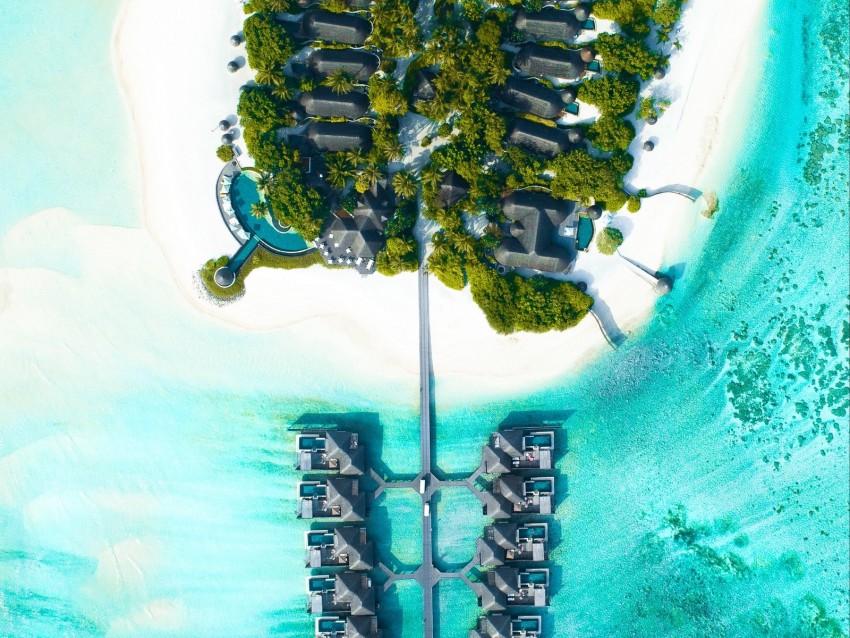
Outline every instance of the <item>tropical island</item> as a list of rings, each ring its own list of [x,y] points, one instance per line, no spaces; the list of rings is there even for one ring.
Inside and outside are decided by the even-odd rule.
[[[627,188],[638,121],[655,124],[666,104],[643,91],[647,83],[664,77],[671,47],[670,34],[685,0],[627,0],[545,6],[539,1],[501,3],[387,0],[327,0],[320,5],[306,0],[250,0],[242,33],[230,39],[234,47],[244,45],[254,80],[241,88],[236,121],[222,120],[218,156],[225,164],[217,184],[220,212],[242,247],[232,256],[208,261],[200,276],[210,294],[225,301],[242,295],[248,272],[262,266],[289,268],[321,265],[389,276],[424,266],[449,289],[469,289],[491,326],[499,332],[564,330],[577,324],[594,306],[584,283],[569,276],[595,237],[599,254],[615,255],[624,235],[601,221],[620,210],[638,214],[645,191]],[[660,293],[670,290],[671,279],[647,273]],[[638,150],[652,152],[655,143],[647,139]],[[242,63],[236,58],[227,67],[236,72]],[[239,152],[237,135],[248,152]]]

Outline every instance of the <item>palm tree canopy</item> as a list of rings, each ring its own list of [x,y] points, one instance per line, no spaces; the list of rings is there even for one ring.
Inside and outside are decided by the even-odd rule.
[[[251,206],[251,215],[257,218],[261,218],[265,216],[267,211],[267,205],[263,202],[257,202]]]

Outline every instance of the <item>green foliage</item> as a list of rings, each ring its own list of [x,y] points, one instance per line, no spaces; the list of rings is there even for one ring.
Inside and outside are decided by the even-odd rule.
[[[443,123],[438,127],[437,132],[437,136],[442,137],[448,137],[452,134],[453,126],[447,123]]]
[[[640,119],[646,120],[651,117],[658,117],[664,113],[666,109],[670,104],[670,100],[658,99],[651,97],[649,98],[644,98],[640,101],[637,116]]]
[[[440,231],[433,237],[435,247],[428,260],[428,269],[438,280],[450,289],[459,290],[465,288],[466,282],[464,269],[465,259],[461,254],[451,249],[450,245],[446,243],[444,231]]]
[[[324,199],[318,191],[306,184],[305,175],[297,153],[281,147],[281,170],[276,173],[275,179],[269,191],[268,200],[275,217],[281,224],[290,226],[308,242],[314,240],[321,231],[326,212]]]
[[[314,90],[318,84],[317,79],[309,76],[305,76],[300,79],[299,87],[300,91],[304,92],[308,92]]]
[[[598,120],[591,125],[588,131],[588,136],[597,148],[603,151],[625,151],[635,137],[635,127],[629,122],[619,117],[606,115],[602,115]]]
[[[509,147],[505,152],[503,157],[511,170],[507,178],[507,187],[512,190],[530,185],[546,183],[541,174],[547,169],[545,163],[537,157],[517,147]]]
[[[384,76],[374,75],[369,79],[368,93],[372,109],[380,115],[386,115],[401,116],[407,113],[408,105],[395,80],[390,76]]]
[[[600,253],[607,255],[613,255],[623,242],[623,235],[618,229],[609,226],[604,228],[597,236],[597,247]]]
[[[215,298],[222,301],[230,301],[243,295],[245,291],[245,281],[247,277],[253,270],[263,267],[283,269],[287,270],[305,268],[315,265],[328,267],[318,251],[314,250],[298,255],[278,255],[270,252],[259,246],[249,258],[236,275],[234,283],[229,288],[221,288],[215,283],[214,276],[215,271],[229,263],[230,258],[225,256],[206,262],[199,271],[200,278],[206,290]]]
[[[244,31],[249,64],[253,69],[282,67],[294,51],[294,43],[282,25],[276,21],[273,15],[266,13],[255,13],[245,20],[243,29]],[[257,2],[253,1],[252,6]]]
[[[395,59],[385,58],[381,62],[379,67],[381,71],[389,75],[393,73],[397,67],[397,63]]]
[[[597,17],[617,22],[626,33],[635,36],[644,37],[650,34],[650,27],[649,23],[654,9],[655,0],[604,0],[593,5],[593,12]]]
[[[424,147],[428,147],[431,143],[432,141],[430,137],[428,136],[423,136],[420,141],[420,145],[424,148]]]
[[[418,189],[417,181],[414,175],[408,171],[398,171],[393,177],[392,182],[394,191],[397,197],[401,199],[409,199],[414,197]]]
[[[398,138],[398,122],[397,118],[384,116],[379,116],[376,121],[372,132],[373,146],[370,150],[366,159],[375,164],[385,164],[390,161],[400,159],[404,154],[404,149]]]
[[[615,168],[611,161],[593,157],[583,150],[575,150],[557,157],[549,163],[549,167],[555,174],[551,184],[552,193],[556,198],[588,201],[592,199],[606,203],[609,210],[617,210],[625,204],[626,196],[623,190],[622,174]]]
[[[391,237],[387,239],[385,245],[376,257],[377,271],[386,276],[392,276],[405,271],[416,271],[419,265],[418,256],[418,245],[412,237],[408,238]]]
[[[376,0],[371,9],[371,16],[373,27],[369,42],[383,52],[384,56],[392,58],[400,58],[410,56],[421,51],[422,47],[422,37],[409,0]]]
[[[340,94],[345,94],[351,91],[354,87],[354,83],[351,77],[342,69],[337,69],[322,80],[322,84],[330,88],[333,93]]]
[[[556,122],[550,119],[548,119],[529,113],[517,113],[516,117],[541,124],[548,127],[552,128],[556,128],[557,126]]]
[[[602,64],[607,71],[628,73],[646,80],[651,78],[656,68],[667,66],[667,61],[664,56],[649,51],[642,41],[632,39],[619,35],[601,33],[594,45],[598,54],[602,57]]]
[[[471,287],[473,298],[482,310],[491,326],[498,332],[504,334],[520,331],[541,332],[552,330],[564,330],[574,326],[587,314],[593,303],[592,298],[578,290],[575,284],[538,276],[527,279],[515,273],[509,273],[505,276],[501,276],[489,266],[476,262],[467,262],[466,271]]]
[[[222,145],[217,148],[216,153],[217,157],[223,162],[225,163],[229,162],[233,160],[235,156],[234,150],[232,146],[228,144]]]
[[[266,87],[252,86],[245,86],[241,92],[237,108],[237,112],[245,128],[254,128],[260,131],[267,131],[285,126],[287,121],[284,104]]]
[[[355,182],[355,190],[361,193],[364,193],[376,184],[384,176],[380,168],[379,168],[374,164],[367,164],[358,175]]]
[[[634,157],[626,151],[617,151],[612,154],[609,160],[613,168],[622,175],[625,176],[631,169],[634,163]]]
[[[641,199],[635,196],[629,196],[627,203],[627,208],[630,213],[637,213],[641,208]]]
[[[342,13],[348,11],[348,6],[345,0],[322,0],[321,4],[322,8],[328,11],[335,13]]]
[[[639,86],[636,81],[616,75],[610,75],[595,79],[590,79],[579,85],[578,100],[597,106],[603,115],[616,116],[622,116],[632,111],[638,98]]]
[[[250,0],[244,7],[246,13],[255,13],[268,12],[272,13],[279,12],[287,12],[292,6],[289,0]]]

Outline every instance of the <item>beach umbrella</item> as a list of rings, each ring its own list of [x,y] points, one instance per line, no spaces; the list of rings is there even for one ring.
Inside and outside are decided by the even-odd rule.
[[[228,145],[232,144],[233,140],[234,140],[233,135],[229,133],[225,133],[221,138],[221,143],[224,145]]]
[[[227,65],[227,69],[230,73],[234,73],[239,70],[240,66],[236,61],[230,61]]]
[[[581,129],[577,128],[572,128],[567,131],[567,137],[568,141],[572,144],[577,144],[583,141],[584,135]]]
[[[648,152],[654,150],[655,146],[655,145],[652,141],[648,140],[643,144],[643,149]]]
[[[576,19],[581,22],[584,22],[589,19],[590,15],[590,9],[585,5],[579,5],[572,11]]]
[[[231,126],[231,124],[226,120],[220,120],[218,128],[222,131],[227,131]]]
[[[577,87],[573,86],[567,86],[562,93],[562,101],[567,104],[576,102],[578,92]]]
[[[592,48],[588,47],[583,47],[580,51],[580,56],[582,60],[586,63],[592,62],[595,58],[595,53]]]
[[[653,75],[654,79],[659,80],[663,79],[665,77],[666,73],[664,69],[662,68],[658,68],[654,71]]]
[[[596,204],[589,206],[586,210],[586,216],[592,220],[597,220],[601,218],[602,214],[602,210],[600,206]]]
[[[653,125],[657,123],[658,119],[655,115],[654,115],[647,117],[646,121],[649,125]]]
[[[241,36],[238,34],[234,34],[234,35],[230,37],[230,43],[235,47],[237,47],[242,44],[243,41]]]
[[[576,284],[576,286],[580,292],[585,293],[586,293],[588,287],[586,282],[582,281],[581,281]]]

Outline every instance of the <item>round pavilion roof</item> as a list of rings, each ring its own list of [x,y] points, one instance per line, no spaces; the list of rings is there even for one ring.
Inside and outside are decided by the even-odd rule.
[[[235,273],[227,266],[223,266],[214,272],[214,280],[217,285],[223,288],[227,288],[233,285],[236,277]]]
[[[672,291],[673,287],[673,282],[671,278],[665,275],[663,275],[658,278],[655,287],[656,294],[663,295],[667,294]]]
[[[595,204],[587,207],[586,212],[587,217],[593,220],[597,220],[601,218],[602,214],[602,210],[600,206]]]
[[[646,151],[653,151],[655,147],[655,145],[652,141],[648,140],[643,144],[643,149]]]

